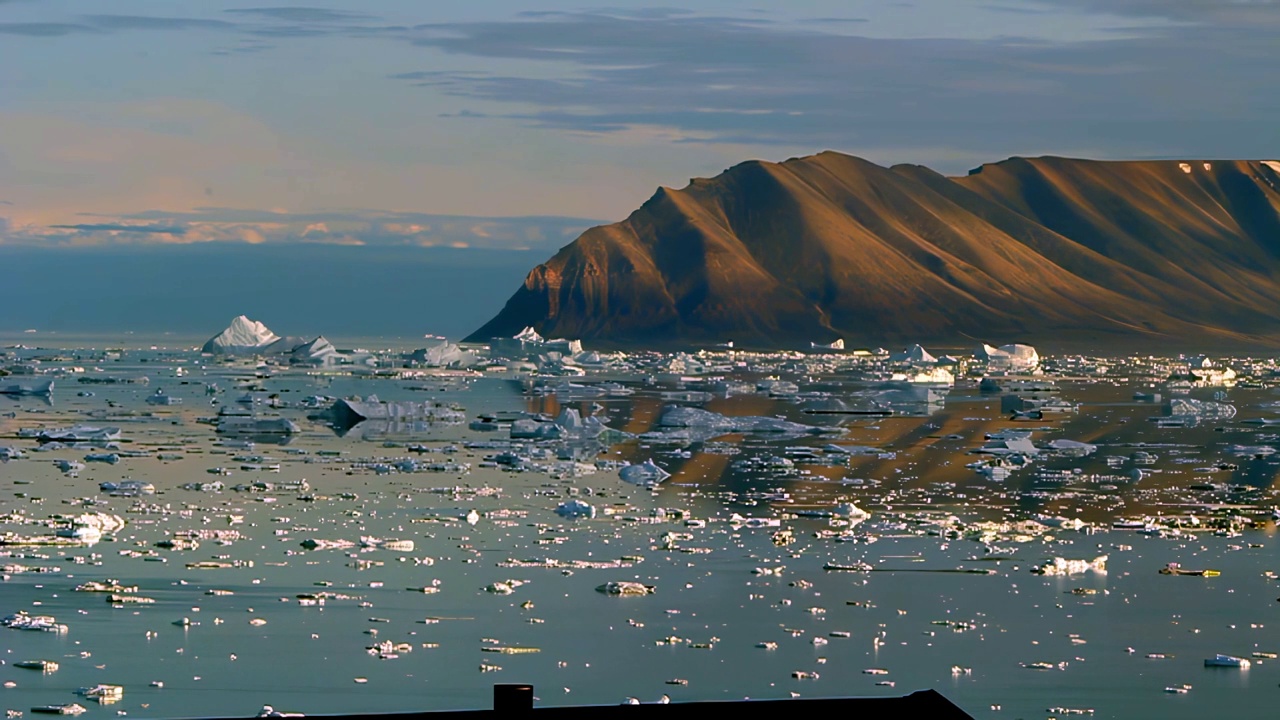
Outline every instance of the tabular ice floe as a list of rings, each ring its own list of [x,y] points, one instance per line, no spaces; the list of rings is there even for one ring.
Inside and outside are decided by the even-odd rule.
[[[50,392],[10,397],[16,412],[2,419],[0,554],[10,608],[3,627],[71,634],[82,655],[35,651],[19,657],[56,658],[68,687],[100,688],[94,663],[124,667],[107,625],[158,648],[171,639],[219,644],[220,652],[173,647],[184,663],[232,663],[236,673],[269,675],[273,662],[245,645],[247,637],[334,663],[357,711],[404,709],[375,691],[413,670],[392,660],[431,648],[443,662],[431,679],[457,688],[514,674],[597,703],[672,693],[676,701],[734,694],[789,698],[808,684],[865,674],[861,692],[894,693],[893,687],[939,687],[959,702],[1035,712],[1036,673],[1009,675],[1009,667],[1077,674],[1082,662],[1112,677],[1152,658],[1189,673],[1272,661],[1259,617],[1223,629],[1205,609],[1219,592],[1271,603],[1276,575],[1262,574],[1274,540],[1252,529],[1272,526],[1280,498],[1265,479],[1278,473],[1280,363],[1255,358],[1043,356],[1027,345],[983,346],[961,357],[936,355],[917,345],[896,353],[852,350],[826,337],[803,352],[750,352],[725,346],[684,353],[586,351],[575,341],[544,339],[532,329],[484,348],[438,341],[407,351],[342,350],[326,339],[282,338],[240,317],[205,350],[5,350],[0,365],[29,367]],[[1179,584],[1179,626],[1194,630],[1177,657],[1125,626],[1099,638],[1087,620],[1108,609],[1151,602],[1153,582]],[[265,699],[202,698],[193,715],[246,714]],[[659,650],[665,671],[644,681],[614,660]],[[1030,657],[996,656],[987,649],[997,633],[1032,641]],[[60,623],[36,609],[56,598],[59,616],[110,615],[110,622]],[[1065,715],[1095,690],[1084,680],[1054,702]],[[54,381],[95,385],[95,392],[59,398]],[[300,696],[296,709],[320,713],[345,709]],[[164,693],[198,702],[175,674]],[[995,674],[1016,685],[1013,701],[988,681]],[[599,637],[604,655],[584,655],[585,637]],[[505,637],[474,640],[476,627]],[[12,636],[38,645],[57,638]],[[213,676],[196,664],[188,678]]]
[[[124,689],[121,685],[98,684],[91,687],[83,687],[77,690],[77,694],[83,697],[94,700],[101,704],[110,704],[118,702],[124,698]]]
[[[0,618],[0,626],[11,629],[42,632],[65,633],[69,630],[67,625],[58,623],[53,616],[45,615],[30,615],[24,611],[20,611]]]
[[[1215,657],[1204,659],[1204,667],[1225,667],[1246,670],[1250,668],[1252,664],[1249,659],[1222,654],[1216,654]]]

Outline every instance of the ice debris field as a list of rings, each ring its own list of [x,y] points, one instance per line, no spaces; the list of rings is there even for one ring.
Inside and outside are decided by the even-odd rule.
[[[1247,717],[1270,712],[1280,682],[1275,479],[1280,469],[1280,370],[1274,358],[1043,356],[1026,345],[890,352],[817,345],[808,352],[759,353],[718,346],[698,353],[602,352],[528,332],[479,347],[435,339],[417,349],[341,349],[323,338],[283,338],[245,317],[199,348],[12,346],[0,354],[0,702],[10,711],[170,717],[249,715],[265,705],[306,714],[486,707],[493,682],[532,682],[541,704],[893,694],[934,687],[976,717],[1204,717],[1227,705]]]

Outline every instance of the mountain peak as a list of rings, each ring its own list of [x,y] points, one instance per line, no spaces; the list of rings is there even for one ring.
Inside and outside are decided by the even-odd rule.
[[[469,338],[482,341],[532,326],[545,336],[593,339],[617,344],[718,342],[729,339],[757,345],[799,345],[834,336],[877,345],[896,340],[1022,339],[1110,337],[1250,339],[1280,336],[1280,162],[1217,160],[1098,161],[1056,157],[1016,157],[978,167],[965,177],[949,178],[917,164],[883,167],[858,157],[830,151],[776,163],[749,159],[712,178],[695,178],[683,189],[662,188],[621,223],[593,228],[532,272],[501,313]]]

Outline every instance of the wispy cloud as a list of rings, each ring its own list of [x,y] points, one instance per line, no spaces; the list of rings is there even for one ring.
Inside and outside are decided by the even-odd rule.
[[[54,225],[47,226],[53,230],[71,230],[80,233],[132,233],[183,236],[187,230],[183,227],[156,225],[132,225],[117,223],[100,223],[96,224]]]
[[[0,243],[11,245],[80,246],[205,243],[209,242],[353,245],[556,250],[599,221],[558,216],[482,217],[360,210],[341,212],[295,213],[219,208],[206,208],[182,214],[158,210],[104,218],[86,215],[86,222],[44,225],[14,225],[0,215]]]
[[[94,28],[90,26],[71,23],[55,22],[5,22],[0,24],[0,34],[36,37],[56,37],[85,32],[96,32]]]
[[[1280,94],[1258,92],[1280,74],[1280,58],[1271,27],[1234,24],[1244,14],[1274,20],[1280,10],[1278,3],[1248,3],[1248,12],[1224,12],[1208,1],[1165,2],[1058,0],[1059,5],[1146,19],[1170,17],[1202,24],[1137,24],[1110,38],[1061,43],[1013,36],[984,39],[889,39],[830,33],[808,26],[750,19],[657,13],[640,17],[595,12],[542,15],[523,20],[438,24],[417,28],[408,38],[415,44],[462,56],[533,63],[527,73],[430,70],[403,71],[390,76],[452,97],[511,107],[503,116],[532,126],[573,132],[608,133],[643,126],[667,127],[687,142],[848,148],[909,147],[926,142],[995,153],[1059,151],[1066,148],[1109,146],[1124,155],[1160,153],[1256,154],[1273,134],[1263,131],[1280,106]]]
[[[236,25],[226,21],[197,18],[168,17],[129,15],[91,15],[84,18],[96,28],[104,30],[172,30],[205,29],[227,30],[234,29]]]
[[[1280,25],[1280,3],[1275,0],[1040,0],[1044,6],[1099,12],[1138,18],[1161,18],[1195,24],[1232,25],[1247,25],[1256,27],[1259,23],[1273,27]]]
[[[355,12],[312,7],[259,7],[255,8],[228,9],[224,12],[232,14],[257,17],[286,22],[321,23],[342,23],[357,20],[365,20],[374,19],[374,16]]]
[[[304,7],[269,7],[225,10],[234,20],[206,17],[159,16],[124,14],[88,14],[61,21],[0,22],[0,34],[21,35],[32,37],[56,37],[82,33],[96,34],[135,31],[184,31],[197,30],[235,32],[252,36],[289,37],[310,37],[343,32],[356,33],[377,17],[363,13]]]

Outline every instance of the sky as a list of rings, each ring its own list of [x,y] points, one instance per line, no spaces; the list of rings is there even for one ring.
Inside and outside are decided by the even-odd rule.
[[[372,0],[255,5],[246,0],[0,0],[0,243],[57,246],[207,242],[422,246],[555,250],[592,224],[622,219],[661,186],[678,187],[753,157],[775,161],[832,149],[886,164],[920,163],[951,175],[1014,155],[1062,155],[1100,159],[1280,157],[1280,0],[791,0],[780,2],[705,0],[663,6],[640,2]]]

